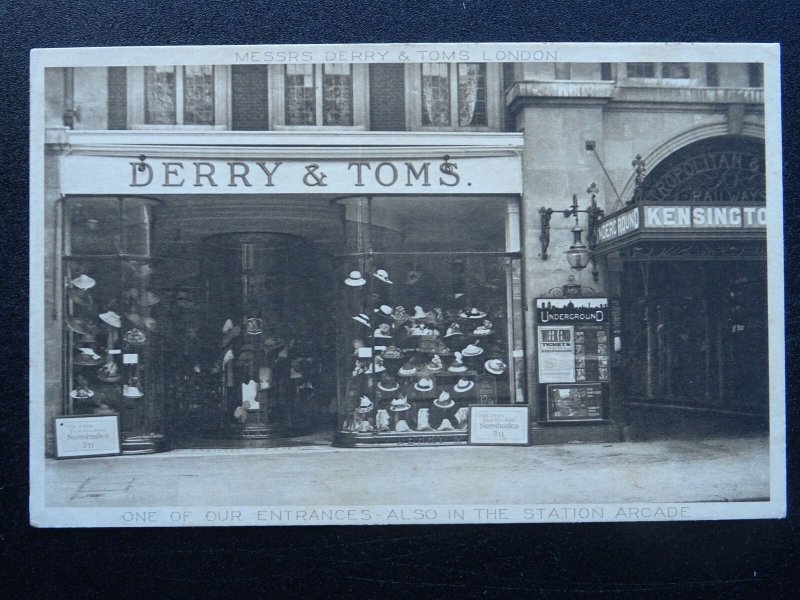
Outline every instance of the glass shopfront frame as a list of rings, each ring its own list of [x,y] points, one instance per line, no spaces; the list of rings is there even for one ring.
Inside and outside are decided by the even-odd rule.
[[[521,255],[519,251],[518,199],[507,197],[441,198],[367,196],[339,199],[345,222],[347,251],[339,256],[339,283],[337,319],[338,424],[334,444],[344,445],[467,443],[469,404],[525,404],[525,377]]]

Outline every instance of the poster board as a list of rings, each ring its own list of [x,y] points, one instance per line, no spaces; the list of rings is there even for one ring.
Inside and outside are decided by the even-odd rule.
[[[473,445],[521,445],[526,446],[530,444],[529,429],[529,406],[499,405],[470,405],[469,433],[468,444]]]
[[[598,383],[590,384],[555,384],[547,385],[547,421],[598,421],[604,419],[604,402],[603,385]]]
[[[62,459],[67,458],[94,457],[120,455],[121,451],[119,415],[81,415],[58,417],[54,419],[54,424],[56,444],[56,458]]]

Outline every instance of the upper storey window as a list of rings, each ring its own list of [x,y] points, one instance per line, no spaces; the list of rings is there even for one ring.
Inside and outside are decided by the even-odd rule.
[[[686,80],[694,78],[690,64],[685,62],[674,62],[666,63],[626,63],[625,68],[625,72],[628,79],[650,79],[673,80]],[[702,66],[698,63],[698,67]]]
[[[162,128],[180,126],[203,128],[221,128],[227,125],[228,67],[206,65],[190,65],[186,66],[156,66],[134,67],[128,69],[128,126],[134,128]]]
[[[302,128],[325,127],[366,128],[366,72],[364,65],[338,64],[293,64],[277,66],[271,71],[270,84],[272,97],[271,120],[274,128]]]
[[[455,126],[462,127],[487,125],[486,76],[486,65],[473,63],[448,64],[444,63],[426,63],[421,65],[422,98],[422,125],[431,126]]]
[[[406,102],[408,123],[412,129],[434,128],[456,130],[462,129],[473,130],[500,129],[499,105],[501,92],[499,85],[499,72],[496,65],[489,65],[482,63],[424,63],[416,65],[407,65],[406,72],[409,94]]]

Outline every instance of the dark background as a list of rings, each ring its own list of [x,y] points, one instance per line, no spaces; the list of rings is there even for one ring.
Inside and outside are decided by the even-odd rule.
[[[0,365],[4,386],[0,399],[0,432],[5,443],[0,458],[0,499],[3,517],[0,533],[0,568],[8,572],[0,581],[6,597],[48,598],[187,597],[241,598],[326,597],[582,598],[675,597],[789,598],[798,562],[796,447],[798,413],[795,403],[796,310],[798,221],[797,200],[797,4],[793,2],[722,0],[691,2],[641,0],[637,2],[561,1],[510,2],[470,0],[345,2],[320,1],[160,2],[6,0],[0,4],[0,52],[4,75],[0,87],[0,168],[2,289],[0,298],[3,354]],[[400,42],[565,41],[782,42],[783,60],[784,190],[786,201],[788,434],[790,519],[781,521],[551,525],[435,526],[97,530],[35,530],[27,524],[27,315],[28,53],[31,48],[76,46]]]

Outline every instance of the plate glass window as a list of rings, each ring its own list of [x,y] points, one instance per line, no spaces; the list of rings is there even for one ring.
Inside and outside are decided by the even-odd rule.
[[[353,87],[353,73],[351,64],[327,64],[323,65],[285,65],[285,124],[291,126],[352,126],[354,122]]]

